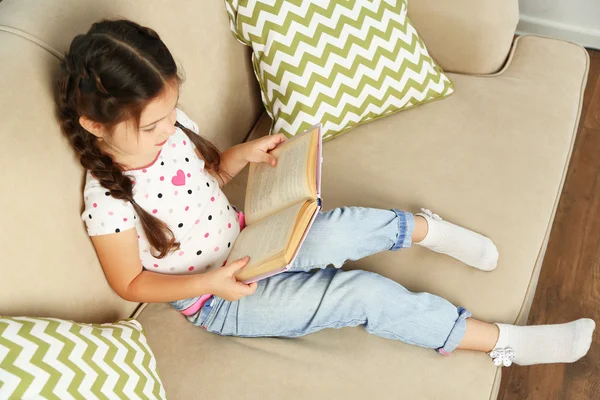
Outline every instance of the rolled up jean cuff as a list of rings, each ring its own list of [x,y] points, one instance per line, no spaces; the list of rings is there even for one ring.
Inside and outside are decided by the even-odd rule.
[[[415,222],[413,213],[395,209],[391,210],[396,213],[398,220],[398,225],[399,231],[396,243],[391,250],[393,251],[405,248],[411,247],[412,243],[412,236],[415,226]]]
[[[451,331],[447,340],[443,347],[437,349],[438,352],[443,355],[446,355],[454,351],[458,346],[464,337],[466,330],[466,319],[472,316],[471,312],[460,306],[458,308],[459,315],[452,330]]]

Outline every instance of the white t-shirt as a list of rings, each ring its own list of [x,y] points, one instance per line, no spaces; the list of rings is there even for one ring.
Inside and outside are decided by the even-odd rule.
[[[181,242],[181,248],[161,259],[153,257],[143,229],[131,203],[113,198],[88,170],[84,191],[85,209],[82,216],[90,236],[117,233],[135,227],[138,234],[141,261],[144,268],[156,272],[170,274],[187,274],[200,273],[221,267],[227,259],[232,246],[240,231],[238,215],[220,188],[217,180],[204,169],[205,163],[196,154],[194,145],[180,128],[164,144],[156,160],[148,167],[123,172],[134,181],[133,198],[147,212],[165,222],[174,233],[176,241]],[[177,121],[198,134],[198,126],[177,108]]]

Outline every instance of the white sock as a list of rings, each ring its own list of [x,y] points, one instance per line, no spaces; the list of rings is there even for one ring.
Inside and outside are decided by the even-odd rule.
[[[426,209],[421,209],[423,213],[415,214],[426,218],[428,225],[428,232],[425,238],[421,242],[415,243],[436,252],[448,255],[472,267],[486,271],[490,271],[496,268],[498,259],[498,252],[496,247],[490,239],[482,235],[443,220],[437,215]]]
[[[514,358],[513,362],[519,365],[527,365],[553,363],[569,363],[574,362],[585,356],[590,347],[595,326],[595,321],[585,318],[568,323],[553,325],[523,326],[496,324],[499,328],[499,338],[494,350],[489,355],[500,365],[505,358],[507,348],[513,349],[513,355],[509,357]],[[511,365],[508,361],[505,366]]]

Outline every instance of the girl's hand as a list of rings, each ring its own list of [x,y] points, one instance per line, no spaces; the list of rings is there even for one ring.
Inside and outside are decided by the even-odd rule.
[[[236,301],[246,296],[251,295],[256,291],[257,283],[255,282],[248,285],[237,281],[235,278],[235,274],[245,266],[249,262],[249,257],[247,256],[230,264],[228,264],[219,269],[211,271],[206,273],[213,294],[228,301]]]
[[[276,166],[277,159],[268,153],[286,140],[286,136],[282,134],[276,134],[263,137],[247,143],[246,142],[245,155],[246,160],[250,162],[263,162],[268,163],[272,166]]]

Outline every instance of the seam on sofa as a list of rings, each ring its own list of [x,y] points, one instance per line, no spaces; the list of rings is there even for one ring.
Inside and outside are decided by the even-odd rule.
[[[61,53],[55,49],[47,43],[36,37],[26,32],[22,31],[18,29],[3,25],[0,25],[0,30],[23,38],[30,42],[35,44],[47,51],[51,54],[56,57],[60,60],[63,58]]]
[[[530,34],[527,34],[516,37],[514,41],[508,56],[502,68],[496,72],[488,74],[466,73],[462,73],[450,72],[457,75],[472,76],[474,77],[491,78],[503,75],[511,66],[519,41],[525,38],[532,37],[555,41],[559,42],[568,43],[578,47],[584,52],[585,52],[588,58],[588,70],[589,68],[589,55],[584,47],[574,42],[569,41],[540,35]]]
[[[519,41],[523,37],[531,36],[571,43],[581,48],[585,55],[586,59],[586,65],[580,89],[580,93],[577,118],[574,124],[569,152],[566,160],[562,178],[558,189],[552,214],[544,238],[543,243],[538,253],[535,265],[530,278],[529,284],[526,291],[521,308],[514,322],[515,324],[527,322],[521,320],[524,316],[529,314],[531,302],[528,301],[530,296],[534,296],[547,247],[564,185],[577,135],[577,131],[580,121],[583,101],[583,97],[588,77],[590,63],[589,54],[585,48],[577,44],[563,40],[548,38],[537,35],[525,35],[517,38],[514,43],[507,61],[504,68],[494,74],[488,75],[473,75],[476,76],[489,77],[498,76],[504,73],[510,66]],[[496,400],[499,394],[502,376],[502,368],[498,368],[496,372],[489,400]]]
[[[502,375],[502,369],[504,368],[497,368],[491,390],[489,400],[497,400],[500,390]]]
[[[242,141],[242,143],[246,142],[255,135],[255,134],[260,126],[263,119],[267,114],[266,110],[263,110],[260,114],[258,118],[251,129],[246,135]]]
[[[586,87],[590,63],[589,53],[581,45],[576,45],[584,52],[586,62],[585,69],[581,83],[579,101],[577,112],[577,117],[574,123],[569,151],[567,158],[564,165],[563,175],[557,191],[552,214],[549,222],[547,228],[543,243],[539,251],[534,270],[532,272],[532,279],[536,274],[539,276],[552,229],[555,217],[568,171],[574,147],[575,142],[577,138],[577,131],[580,123],[585,87]],[[531,279],[526,293],[524,302],[516,318],[515,324],[521,319],[524,313],[528,313],[529,309],[525,310],[527,302],[525,300],[531,295],[530,291],[536,289],[537,285],[537,279],[533,284]]]
[[[136,309],[133,313],[130,318],[132,318],[137,319],[138,317],[141,313],[146,307],[149,303],[140,303]]]

